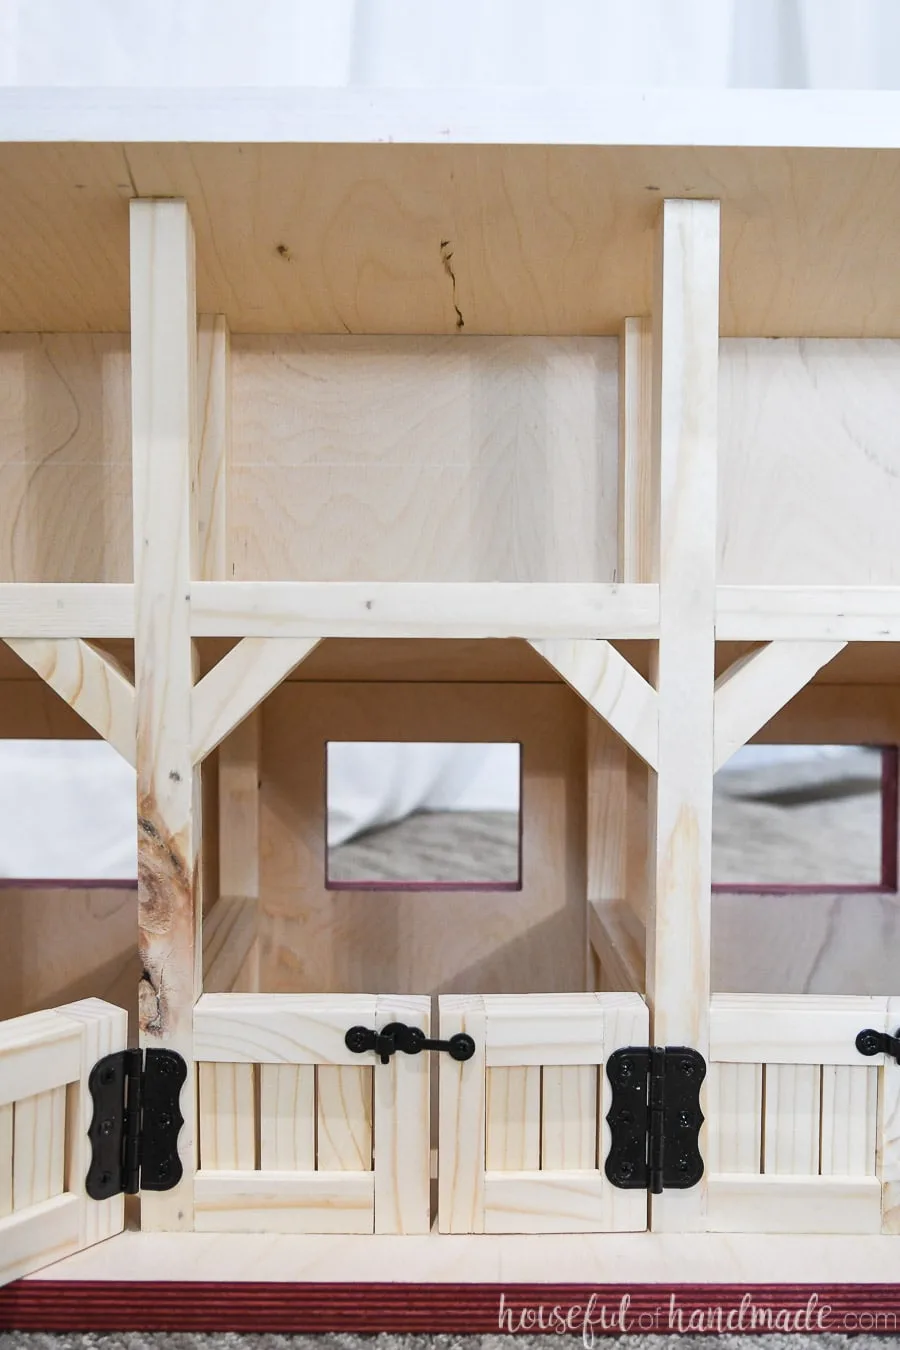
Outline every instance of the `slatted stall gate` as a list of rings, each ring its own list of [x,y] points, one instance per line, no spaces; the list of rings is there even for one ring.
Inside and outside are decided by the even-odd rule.
[[[124,1011],[95,998],[0,1022],[0,1286],[123,1230],[124,1202],[122,1194],[100,1202],[89,1199],[84,1185],[91,1159],[87,1132],[94,1109],[87,1082],[94,1064],[105,1055],[126,1048],[127,1016]]]
[[[385,1065],[372,1053],[353,1053],[344,1040],[353,1025],[380,1030],[395,1021],[429,1032],[430,998],[418,996],[233,994],[202,995],[194,1013],[195,1055],[199,1065],[199,1169],[195,1184],[195,1228],[200,1231],[348,1233],[424,1233],[430,1228],[430,1053],[393,1054]]]
[[[856,1035],[866,1027],[893,1035],[900,1023],[900,999],[841,996],[768,996],[714,995],[711,1005],[709,1082],[707,1104],[708,1138],[706,1163],[709,1179],[708,1226],[711,1231],[848,1233],[900,1231],[897,1197],[898,1177],[889,1174],[900,1124],[900,1065],[881,1054],[868,1060],[856,1050]]]
[[[441,1037],[466,1032],[476,1041],[475,1057],[464,1064],[440,1055],[439,1182],[439,1229],[448,1233],[521,1233],[639,1231],[647,1227],[647,1193],[614,1188],[603,1173],[610,1137],[605,1118],[610,1106],[610,1085],[603,1068],[609,1055],[620,1047],[648,1044],[648,1010],[637,994],[589,994],[446,996],[439,998]]]

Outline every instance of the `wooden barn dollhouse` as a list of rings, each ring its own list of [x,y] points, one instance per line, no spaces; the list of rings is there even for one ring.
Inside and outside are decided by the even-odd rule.
[[[0,906],[0,1281],[53,1298],[54,1283],[97,1280],[390,1282],[891,1281],[900,1248],[900,942],[894,830],[892,884],[795,896],[711,890],[712,776],[746,742],[896,746],[900,741],[900,270],[900,95],[774,94],[466,97],[320,90],[298,94],[3,91],[0,101],[0,735],[104,738],[137,769],[137,888],[5,885]],[[521,749],[521,877],[505,890],[332,889],[325,875],[325,745],[371,741],[515,742]]]

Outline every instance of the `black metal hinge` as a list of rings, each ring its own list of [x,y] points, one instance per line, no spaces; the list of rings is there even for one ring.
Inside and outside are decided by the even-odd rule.
[[[88,1133],[93,1151],[86,1181],[87,1194],[94,1200],[104,1200],[120,1193],[134,1194],[141,1190],[170,1190],[181,1180],[183,1169],[176,1146],[183,1121],[179,1105],[180,1092],[188,1074],[184,1059],[172,1050],[152,1049],[128,1049],[105,1056],[91,1069],[88,1084],[93,1102],[93,1114]]]
[[[699,1131],[704,1118],[700,1110],[699,1091],[706,1074],[706,1063],[698,1051],[683,1047],[634,1047],[617,1050],[608,1058],[606,1070],[612,1089],[611,1106],[606,1118],[611,1131],[611,1145],[604,1172],[612,1184],[623,1189],[646,1189],[657,1195],[667,1188],[687,1189],[699,1183],[705,1169],[699,1150]]]

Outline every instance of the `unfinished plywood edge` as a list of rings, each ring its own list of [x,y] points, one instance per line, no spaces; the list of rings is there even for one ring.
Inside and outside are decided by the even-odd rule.
[[[658,708],[656,691],[608,641],[531,641],[531,645],[640,757],[652,770],[657,767],[658,740]]]
[[[900,641],[900,586],[857,586],[851,587],[772,585],[719,585],[716,590],[716,639],[723,641],[767,641],[775,639],[848,642]]]
[[[718,770],[765,725],[826,665],[846,647],[845,641],[796,641],[778,640],[746,655],[723,673],[715,683],[714,702],[714,770]]]
[[[227,531],[227,480],[229,464],[231,402],[230,389],[230,339],[227,321],[224,315],[201,315],[198,323],[197,356],[197,398],[199,427],[196,446],[197,460],[195,471],[195,558],[191,574],[209,580],[224,579],[227,575],[228,538]]]
[[[134,636],[134,589],[131,583],[0,583],[0,638],[130,638]]]
[[[135,726],[135,689],[130,678],[113,657],[80,638],[50,639],[24,639],[6,638],[7,645],[23,660],[77,713],[133,767],[136,761]]]
[[[191,587],[191,628],[196,637],[395,637],[496,638],[588,637],[649,638],[656,636],[659,616],[657,587],[650,585],[621,586],[613,583],[502,583],[202,582]]]
[[[246,638],[222,658],[194,688],[191,695],[192,761],[197,765],[218,746],[318,645],[320,638],[283,637],[279,638]]]
[[[618,515],[618,580],[625,583],[648,582],[655,576],[658,542],[655,536],[653,513],[652,448],[652,319],[647,317],[625,319],[619,339],[619,410]]]

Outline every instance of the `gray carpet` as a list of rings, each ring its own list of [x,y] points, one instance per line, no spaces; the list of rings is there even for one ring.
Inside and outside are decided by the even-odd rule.
[[[716,775],[714,782],[713,847],[713,881],[719,883],[878,885],[881,879],[881,759],[878,750],[850,749],[838,759],[776,764]],[[516,812],[418,812],[395,824],[373,830],[329,851],[328,872],[331,882],[516,882],[519,874],[519,818]]]

